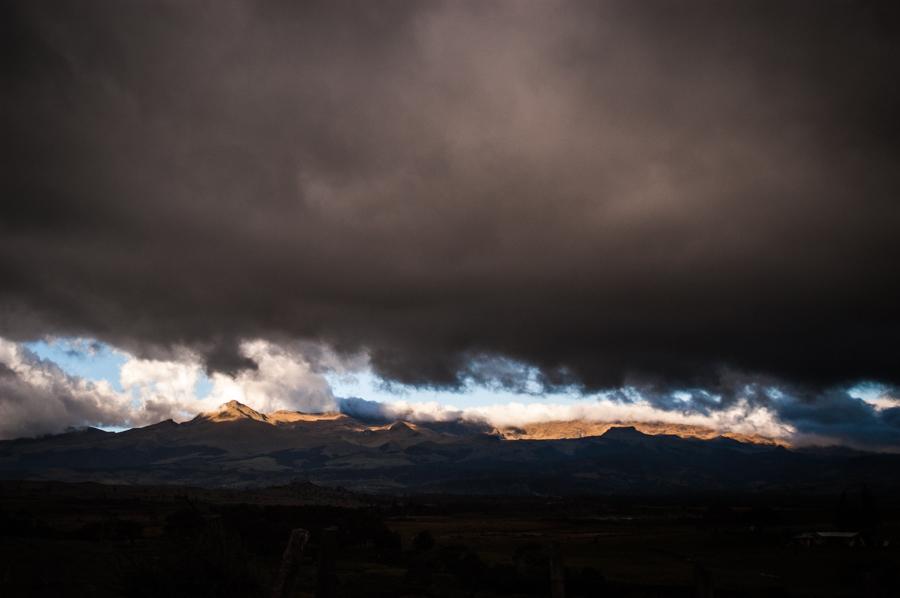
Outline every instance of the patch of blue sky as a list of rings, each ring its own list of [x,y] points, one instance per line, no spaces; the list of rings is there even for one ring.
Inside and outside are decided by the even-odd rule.
[[[436,402],[449,407],[467,408],[515,402],[524,404],[553,402],[559,404],[573,403],[584,398],[574,391],[564,391],[547,393],[525,392],[492,388],[471,384],[457,391],[422,388],[400,385],[387,385],[376,375],[368,370],[351,375],[327,375],[335,396],[342,397],[352,396],[390,403],[401,401],[412,402]],[[126,353],[106,344],[93,339],[63,337],[59,338],[48,338],[24,344],[40,358],[53,362],[68,374],[94,381],[106,381],[119,392],[123,391],[120,379],[121,369],[130,356]],[[213,387],[213,382],[205,373],[201,373],[194,388],[194,396],[201,399],[209,395]]]
[[[23,345],[42,359],[53,362],[68,374],[92,381],[108,381],[116,391],[122,392],[121,377],[121,368],[130,357],[127,353],[109,345],[92,339],[67,337],[57,338],[53,337],[27,343]],[[197,398],[203,398],[209,395],[213,386],[212,380],[202,371],[194,387],[194,393]],[[137,389],[132,389],[132,394],[136,397]]]
[[[435,402],[448,407],[463,408],[481,407],[498,404],[517,403],[525,404],[538,403],[572,404],[585,399],[575,391],[553,392],[543,394],[520,392],[511,390],[490,388],[474,384],[470,384],[459,390],[447,390],[423,388],[392,384],[387,386],[375,373],[367,371],[348,375],[330,374],[326,376],[335,396],[343,398],[354,397],[388,403],[394,403],[402,401],[410,403]]]
[[[201,371],[195,384],[194,389],[194,395],[199,399],[206,398],[211,393],[213,386],[212,380],[205,374],[207,373]]]
[[[107,381],[118,391],[122,391],[120,376],[121,368],[129,358],[128,354],[106,344],[92,339],[65,337],[61,338],[50,338],[28,343],[24,346],[42,359],[53,362],[68,374],[92,381]]]
[[[100,426],[100,430],[101,429],[107,432],[113,432],[117,433],[129,430],[131,428],[127,426]]]
[[[780,389],[774,386],[766,387],[766,394],[771,398],[775,400],[780,400],[786,397],[785,393]]]
[[[685,391],[677,391],[672,393],[672,397],[677,400],[684,402],[689,402],[693,399],[693,395],[689,392]]]
[[[866,381],[857,384],[847,390],[847,394],[853,397],[867,402],[876,400],[880,398],[884,395],[890,394],[891,388],[885,385],[870,381]]]

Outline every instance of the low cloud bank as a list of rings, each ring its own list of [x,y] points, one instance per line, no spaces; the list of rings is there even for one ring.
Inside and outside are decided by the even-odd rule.
[[[887,393],[867,400],[852,396],[847,391],[832,391],[811,401],[807,396],[786,395],[777,391],[766,405],[747,397],[738,398],[717,409],[701,404],[695,404],[687,392],[671,400],[668,409],[629,390],[585,399],[575,404],[513,402],[460,409],[434,402],[414,402],[400,401],[385,403],[355,397],[338,399],[340,412],[368,421],[455,422],[479,423],[493,428],[518,427],[533,423],[556,421],[664,423],[705,427],[719,432],[761,436],[784,441],[796,446],[819,446],[840,445],[867,450],[900,451],[900,401]]]
[[[384,403],[357,398],[348,398],[339,400],[341,412],[364,420],[391,421],[400,419],[419,423],[460,421],[485,424],[497,428],[522,426],[527,424],[554,421],[611,422],[654,422],[707,427],[718,431],[757,435],[786,440],[795,436],[797,430],[792,426],[778,421],[772,412],[752,406],[746,402],[738,404],[727,410],[708,415],[689,411],[663,411],[644,401],[625,403],[607,399],[587,399],[581,404],[573,405],[550,403],[527,403],[512,402],[481,407],[458,409],[433,402],[421,403],[406,402]]]
[[[85,425],[116,426],[130,422],[128,398],[117,392],[107,382],[93,382],[68,375],[54,363],[40,359],[33,353],[14,343],[0,339],[0,438],[36,435],[64,430],[68,427]]]
[[[242,355],[257,364],[232,376],[216,373],[205,379],[202,357],[185,349],[166,360],[143,359],[127,354],[119,372],[119,390],[108,381],[94,381],[72,375],[22,345],[0,338],[0,439],[60,432],[71,427],[94,426],[118,428],[148,425],[169,418],[180,422],[234,399],[264,413],[282,409],[309,412],[337,411],[369,421],[455,422],[492,428],[551,421],[620,422],[654,422],[707,427],[718,431],[763,436],[801,445],[838,445],[877,450],[900,450],[900,401],[894,388],[871,388],[861,397],[840,388],[817,394],[777,386],[774,380],[759,381],[729,373],[715,389],[663,391],[648,385],[634,385],[563,404],[549,400],[526,402],[511,401],[478,407],[458,408],[443,403],[399,400],[387,402],[336,397],[326,375],[330,373],[360,371],[368,367],[365,358],[342,359],[326,347],[312,343],[277,344],[266,341],[250,341],[240,344]],[[72,342],[73,347],[91,347],[83,339]]]

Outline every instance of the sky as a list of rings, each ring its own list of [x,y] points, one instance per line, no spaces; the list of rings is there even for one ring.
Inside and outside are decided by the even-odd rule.
[[[460,408],[485,406],[505,402],[533,403],[546,401],[547,394],[530,394],[498,388],[491,389],[478,385],[455,390],[423,389],[399,385],[389,386],[368,368],[364,367],[358,370],[343,372],[332,372],[324,374],[334,395],[342,397],[363,397],[382,402],[394,402],[409,399],[419,402],[437,402]],[[25,348],[31,351],[41,359],[53,362],[68,374],[97,382],[107,382],[117,391],[123,392],[122,369],[133,357],[108,345],[95,341],[61,338],[57,339],[45,339],[25,344]],[[198,371],[193,393],[198,400],[210,395],[214,385],[205,371]],[[549,395],[555,402],[572,403],[581,397],[576,393],[561,391]]]
[[[900,128],[900,10],[893,2],[581,2],[175,2],[63,4],[38,0],[4,3],[0,242],[0,407],[4,437],[56,431],[79,425],[129,426],[193,412],[225,397],[242,397],[260,408],[363,409],[427,417],[508,417],[615,416],[697,417],[716,426],[756,426],[794,438],[869,447],[899,447],[900,305]]]

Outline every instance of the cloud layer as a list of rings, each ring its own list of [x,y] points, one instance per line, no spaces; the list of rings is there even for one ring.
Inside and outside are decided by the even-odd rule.
[[[542,401],[523,393],[520,401],[507,399],[465,408],[454,407],[448,402],[405,400],[372,401],[360,397],[336,397],[327,375],[347,376],[370,368],[364,356],[345,361],[327,348],[300,342],[285,347],[261,340],[241,343],[239,357],[253,360],[256,365],[233,376],[217,373],[205,379],[202,358],[182,347],[175,360],[151,360],[116,351],[125,357],[116,380],[91,381],[65,372],[51,360],[41,358],[24,346],[0,338],[0,439],[60,432],[70,427],[97,426],[120,428],[148,425],[170,418],[182,422],[234,399],[264,413],[280,410],[311,412],[341,412],[364,421],[381,422],[395,421],[460,423],[489,432],[494,428],[554,421],[667,423],[700,426],[718,431],[763,436],[799,445],[839,445],[878,450],[900,451],[900,400],[885,389],[866,389],[855,394],[833,390],[818,396],[795,395],[777,388],[746,385],[726,396],[684,391],[661,394],[630,387],[588,396],[572,403],[572,396],[552,395]],[[70,338],[65,344],[69,351],[91,351],[96,342]],[[208,388],[200,389],[201,380],[207,380]]]
[[[146,361],[128,374],[145,381],[147,364],[176,360],[179,346],[201,356],[209,370],[249,377],[243,391],[294,401],[290,384],[267,378],[252,385],[254,368],[283,367],[277,354],[240,352],[242,339],[265,339],[275,346],[306,338],[325,342],[343,354],[368,353],[378,374],[403,383],[452,387],[467,379],[516,387],[504,359],[535,365],[545,385],[578,383],[587,391],[635,385],[662,396],[679,387],[716,393],[730,371],[784,382],[811,398],[860,379],[900,384],[899,192],[897,3],[669,2],[382,2],[371,4],[332,2],[94,3],[77,7],[31,0],[3,6],[2,195],[0,206],[0,333],[17,341],[51,334],[92,336],[117,345]],[[191,376],[175,369],[154,383],[160,396],[174,401]],[[328,401],[325,389],[303,390]]]
[[[94,383],[68,375],[52,362],[42,361],[26,349],[4,339],[0,339],[0,439],[62,431],[69,426],[81,426],[89,424],[114,426],[124,423],[125,400],[107,383]]]
[[[313,367],[334,369],[334,365],[325,365],[322,361],[322,350],[309,352],[316,357],[306,356],[299,347],[280,347],[264,341],[246,342],[240,348],[242,357],[253,359],[257,366],[235,375],[213,374],[208,392],[200,393],[197,388],[205,367],[199,356],[182,348],[175,359],[163,360],[144,359],[129,355],[121,367],[118,380],[123,390],[117,390],[109,380],[95,381],[68,374],[52,361],[40,358],[27,348],[0,337],[0,439],[60,432],[67,428],[88,426],[129,427],[149,425],[166,419],[187,420],[204,411],[211,411],[223,403],[236,399],[266,413],[282,409],[310,412],[335,411],[338,404],[325,377]]]

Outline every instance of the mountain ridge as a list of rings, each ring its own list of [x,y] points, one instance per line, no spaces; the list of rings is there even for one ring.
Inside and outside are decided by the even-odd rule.
[[[490,432],[509,440],[554,440],[602,436],[617,428],[631,428],[645,435],[674,435],[683,438],[695,438],[707,440],[719,437],[732,439],[744,443],[790,446],[786,441],[757,434],[738,433],[729,431],[723,432],[697,425],[657,422],[619,421],[548,420],[550,421],[525,423],[519,426],[502,426],[493,428]],[[303,422],[352,420],[359,421],[359,419],[337,411],[316,413],[308,413],[299,411],[279,410],[268,413],[262,413],[236,400],[231,400],[212,411],[200,413],[188,422],[205,422],[218,423],[248,419],[274,425]],[[437,427],[451,422],[414,422],[398,419],[383,424],[366,422],[374,428],[402,424],[413,431],[423,427]]]
[[[281,485],[300,479],[323,485],[377,493],[532,494],[537,495],[759,491],[794,489],[818,492],[855,480],[875,486],[900,486],[896,473],[900,468],[900,456],[818,451],[799,451],[775,444],[746,442],[722,436],[706,439],[675,434],[647,434],[636,425],[608,424],[602,435],[546,438],[511,437],[477,424],[447,426],[445,422],[367,421],[344,414],[308,414],[284,411],[264,414],[241,403],[231,402],[180,424],[170,420],[121,432],[71,433],[34,439],[0,441],[0,478],[140,484],[178,484],[209,487],[261,487]],[[542,434],[601,430],[596,424],[571,422],[560,431],[550,426]],[[650,429],[659,432],[676,429],[657,426]]]
[[[550,439],[577,438],[604,435],[614,428],[631,427],[647,435],[674,435],[683,438],[695,438],[707,440],[719,437],[732,439],[744,443],[775,445],[790,447],[790,443],[783,439],[770,437],[761,434],[741,433],[730,431],[718,431],[711,428],[689,424],[677,424],[661,422],[550,420],[549,421],[528,423],[517,426],[500,427],[497,431],[507,439],[531,439],[535,440]]]

